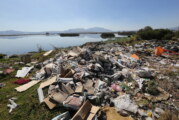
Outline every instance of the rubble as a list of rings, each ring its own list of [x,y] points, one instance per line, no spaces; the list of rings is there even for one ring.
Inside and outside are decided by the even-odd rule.
[[[29,77],[32,81],[16,88],[15,88],[18,92],[22,92],[39,83],[40,83],[37,91],[40,104],[45,104],[50,110],[58,108],[63,108],[68,111],[59,115],[51,120],[68,119],[72,116],[72,120],[91,120],[95,119],[118,120],[122,119],[125,120],[155,120],[160,119],[167,109],[170,109],[176,112],[179,107],[176,99],[178,90],[177,82],[177,78],[172,76],[178,68],[179,61],[170,59],[163,54],[155,53],[153,51],[157,45],[152,42],[146,42],[132,46],[125,46],[118,44],[105,44],[99,45],[93,44],[85,45],[81,47],[75,47],[68,50],[61,51],[54,57],[40,63],[35,63],[33,67],[25,67],[17,71],[16,77],[25,77],[33,68],[37,69],[35,74]],[[176,88],[175,90],[167,88],[164,81],[170,81]],[[171,76],[166,76],[167,72],[166,69],[173,71]],[[42,56],[47,56],[53,51],[49,51]]]

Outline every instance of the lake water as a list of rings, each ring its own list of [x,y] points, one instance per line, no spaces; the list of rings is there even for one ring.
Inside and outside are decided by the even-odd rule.
[[[38,50],[38,46],[42,47],[45,50],[49,50],[53,49],[53,46],[58,47],[63,47],[76,46],[81,45],[87,42],[103,41],[107,39],[101,39],[100,35],[91,35],[75,37],[61,37],[57,35],[52,35],[48,36],[42,35],[34,35],[32,36],[16,36],[0,37],[0,53],[3,53],[8,55],[17,54],[22,54],[33,51],[37,51]]]

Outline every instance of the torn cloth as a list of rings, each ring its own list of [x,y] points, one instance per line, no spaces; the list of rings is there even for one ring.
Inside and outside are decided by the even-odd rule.
[[[30,79],[19,79],[13,82],[13,83],[21,85],[27,83],[31,81]]]

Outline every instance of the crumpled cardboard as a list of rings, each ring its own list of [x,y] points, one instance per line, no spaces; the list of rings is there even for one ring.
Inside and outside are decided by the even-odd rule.
[[[99,111],[100,107],[94,106],[88,101],[86,101],[77,112],[73,117],[72,120],[92,120],[96,113]]]
[[[48,97],[44,99],[44,101],[49,108],[50,109],[52,109],[56,107],[57,105],[50,100],[50,97]]]

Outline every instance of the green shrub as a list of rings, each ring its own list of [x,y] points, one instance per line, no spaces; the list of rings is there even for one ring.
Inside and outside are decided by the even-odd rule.
[[[0,54],[0,59],[1,59],[5,56],[7,55],[4,54]]]
[[[176,30],[174,34],[175,36],[175,37],[179,38],[179,30],[177,32]]]
[[[101,38],[112,38],[116,36],[112,33],[102,33],[101,36]]]
[[[138,34],[141,38],[142,39],[149,40],[153,39],[162,40],[162,39],[166,40],[171,39],[174,35],[173,31],[172,31],[168,29],[153,29],[149,26],[145,27],[144,29],[140,29],[137,33],[137,36]]]
[[[136,34],[136,31],[121,31],[123,32],[118,32],[118,35],[128,35],[128,36]]]

